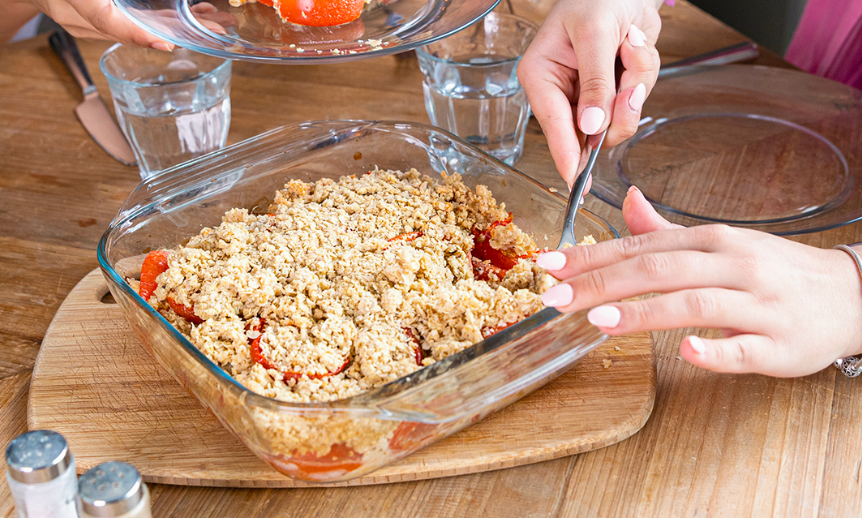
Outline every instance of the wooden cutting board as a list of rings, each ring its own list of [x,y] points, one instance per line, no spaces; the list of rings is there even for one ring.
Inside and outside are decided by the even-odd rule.
[[[100,270],[95,270],[79,282],[59,308],[41,346],[30,388],[28,408],[28,429],[51,429],[65,435],[75,456],[79,474],[106,460],[121,460],[135,465],[147,482],[186,485],[245,487],[299,487],[312,486],[281,475],[255,456],[204,409],[148,355],[129,328],[118,305],[112,301]],[[644,425],[653,407],[655,392],[655,365],[653,349],[648,333],[610,339],[566,373],[539,390],[469,428],[364,477],[336,485],[377,484],[458,475],[534,463],[607,446],[631,436]]]

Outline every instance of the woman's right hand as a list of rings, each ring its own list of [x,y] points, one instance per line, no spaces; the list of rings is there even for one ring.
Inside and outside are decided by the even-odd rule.
[[[552,10],[518,66],[518,76],[530,101],[531,107],[547,138],[552,157],[561,175],[570,187],[582,167],[581,160],[586,157],[587,145],[586,136],[597,134],[608,128],[605,144],[612,147],[633,135],[637,128],[642,104],[656,82],[660,61],[654,45],[662,26],[654,0],[560,0]],[[618,52],[625,70],[620,78],[619,95],[615,83],[615,59]]]

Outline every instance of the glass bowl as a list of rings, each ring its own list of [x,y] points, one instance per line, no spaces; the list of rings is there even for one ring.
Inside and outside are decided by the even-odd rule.
[[[428,175],[461,173],[467,186],[488,185],[498,202],[504,202],[521,228],[533,235],[539,247],[554,246],[559,240],[566,200],[535,181],[446,132],[430,126],[408,123],[350,121],[327,121],[282,127],[166,170],[138,185],[105,233],[98,247],[98,258],[111,292],[146,350],[205,407],[250,450],[285,475],[306,481],[335,482],[361,476],[453,433],[520,398],[559,375],[608,338],[587,322],[585,313],[562,314],[549,307],[467,349],[380,388],[348,399],[321,403],[289,403],[261,396],[246,389],[198,350],[132,289],[125,279],[138,277],[144,254],[153,249],[173,247],[206,227],[218,225],[228,208],[243,207],[259,213],[265,212],[275,191],[291,179],[310,181],[362,173],[374,167],[406,170],[413,167]],[[619,237],[615,230],[599,217],[583,210],[577,220],[577,238],[592,234],[599,241]]]
[[[194,51],[229,59],[278,63],[340,62],[403,52],[448,36],[475,22],[493,9],[500,0],[373,0],[366,2],[359,20],[330,27],[311,27],[282,22],[274,8],[253,1],[239,6],[231,6],[229,0],[113,0],[114,4],[137,25],[164,40]]]

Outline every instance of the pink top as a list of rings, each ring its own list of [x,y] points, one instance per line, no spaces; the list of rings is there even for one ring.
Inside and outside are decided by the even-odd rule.
[[[785,56],[788,61],[806,71],[862,89],[862,0],[809,0],[797,29]]]

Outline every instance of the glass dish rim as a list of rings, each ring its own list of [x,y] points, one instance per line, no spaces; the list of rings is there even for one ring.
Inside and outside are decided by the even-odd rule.
[[[557,319],[571,314],[558,312],[555,308],[545,308],[518,323],[434,364],[392,381],[378,388],[347,398],[322,402],[289,402],[257,394],[240,383],[198,349],[134,290],[109,262],[106,251],[109,237],[112,232],[159,204],[159,199],[142,206],[138,206],[133,210],[119,213],[102,234],[97,249],[97,258],[103,275],[108,275],[131,299],[134,303],[143,308],[201,365],[220,382],[224,382],[251,406],[283,413],[318,413],[325,415],[341,413],[395,420],[406,420],[404,415],[396,415],[385,409],[363,402],[361,398],[370,399],[420,372],[437,367],[440,372],[427,377],[433,379],[451,370],[444,366],[452,364],[452,370],[470,362],[462,361],[467,354],[480,346],[492,346],[485,354],[495,351]],[[344,119],[340,120],[310,121],[283,125],[165,170],[139,183],[133,193],[137,191],[141,186],[177,173],[192,164],[196,164],[210,157],[228,153],[290,128],[299,128],[320,123],[329,124],[348,123],[369,128],[385,126],[398,130],[398,126],[416,127],[441,133],[517,176],[541,188],[564,203],[568,200],[531,177],[476,148],[458,137],[440,128],[426,124],[406,121],[376,121]],[[616,228],[603,218],[586,209],[580,208],[586,218],[603,223],[613,237],[619,239],[620,235]],[[415,422],[425,422],[417,414]]]
[[[148,87],[158,87],[197,82],[206,80],[220,73],[223,69],[232,67],[232,60],[213,56],[219,59],[223,59],[223,62],[209,71],[197,76],[192,79],[166,82],[148,82],[130,81],[126,79],[118,78],[107,70],[106,61],[107,56],[120,47],[125,45],[121,43],[116,43],[103,52],[99,59],[99,68],[108,81],[121,85],[130,85],[135,88]]]
[[[113,5],[117,7],[123,14],[127,18],[140,28],[163,39],[168,42],[195,52],[229,60],[259,62],[271,64],[304,64],[327,63],[340,63],[375,57],[388,56],[417,49],[421,46],[436,42],[452,35],[473,25],[493,11],[502,0],[491,0],[479,14],[471,20],[463,24],[454,26],[450,29],[437,35],[411,42],[372,48],[355,54],[342,54],[318,55],[311,53],[307,56],[271,56],[256,54],[233,53],[228,51],[203,46],[177,38],[148,26],[136,18],[120,0],[112,0]],[[410,28],[415,32],[422,28],[427,29],[427,25],[424,27],[418,26]],[[444,8],[441,16],[445,16],[449,10]],[[178,0],[186,2],[190,0]]]

